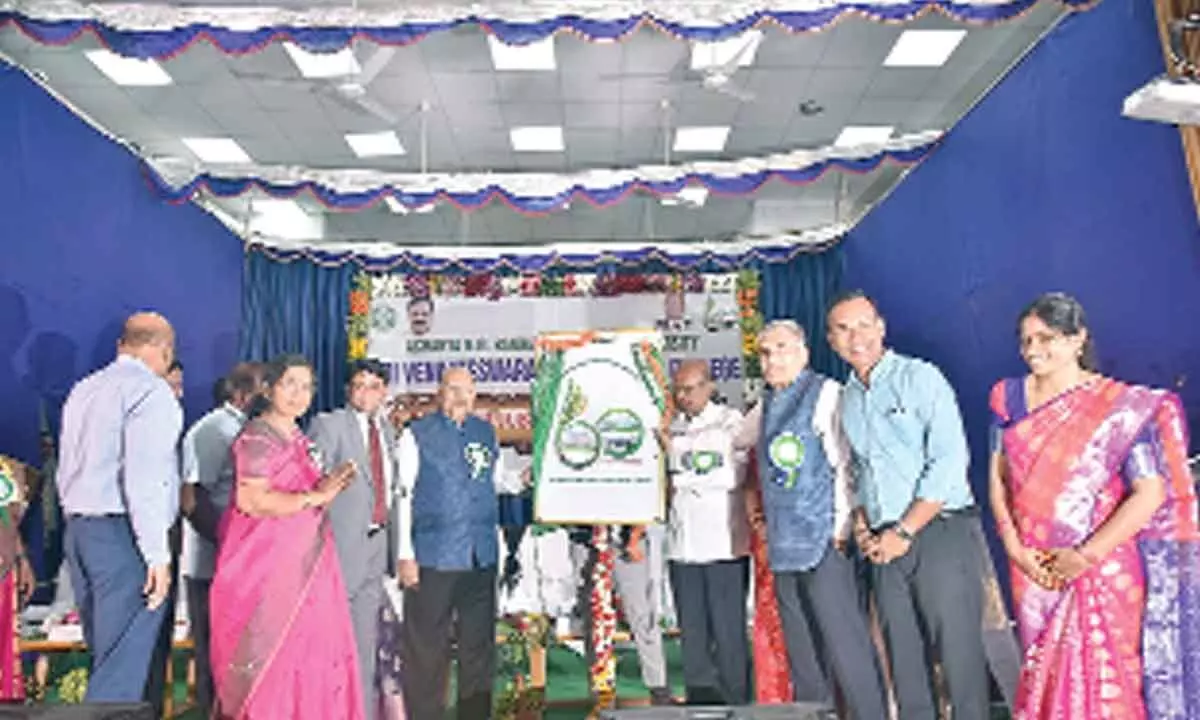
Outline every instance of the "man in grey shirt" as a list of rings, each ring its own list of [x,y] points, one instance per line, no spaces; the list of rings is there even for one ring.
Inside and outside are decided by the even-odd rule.
[[[181,505],[185,517],[181,570],[185,580],[188,612],[196,660],[196,699],[198,708],[206,718],[213,709],[213,683],[209,657],[209,591],[214,570],[218,524],[230,502],[234,481],[231,446],[243,427],[250,407],[262,389],[261,367],[253,362],[236,365],[225,380],[229,395],[227,400],[200,419],[186,433],[182,444],[183,466]]]
[[[92,661],[86,702],[137,702],[143,698],[153,647],[168,611],[164,606],[170,586],[170,558],[168,532],[178,513],[178,461],[176,446],[182,426],[182,411],[164,377],[174,357],[174,331],[165,318],[153,313],[139,313],[126,320],[115,361],[75,384],[63,407],[57,484],[66,521],[65,552]]]

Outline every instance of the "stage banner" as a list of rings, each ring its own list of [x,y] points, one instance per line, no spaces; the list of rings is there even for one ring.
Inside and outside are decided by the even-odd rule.
[[[579,273],[557,277],[529,276],[381,276],[359,284],[351,303],[359,312],[351,317],[351,357],[368,355],[389,363],[393,394],[426,396],[434,392],[446,367],[464,366],[470,369],[482,395],[528,395],[535,375],[534,340],[542,333],[636,327],[659,330],[668,378],[680,361],[696,358],[709,362],[721,399],[742,408],[747,370],[743,342],[738,273],[703,275],[608,275]]]
[[[665,498],[662,450],[657,436],[670,401],[660,332],[651,330],[545,334],[537,338],[537,374],[533,395],[534,516],[537,523],[578,525],[645,524],[665,520]]]

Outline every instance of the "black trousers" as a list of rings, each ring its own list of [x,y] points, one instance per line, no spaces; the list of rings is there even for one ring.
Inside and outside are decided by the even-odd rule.
[[[750,565],[748,557],[733,560],[699,563],[670,562],[669,568],[670,579],[681,636],[684,675],[688,704],[745,705],[750,703],[750,668],[747,632],[747,601]]]
[[[838,687],[854,720],[884,720],[888,714],[878,658],[871,640],[866,616],[861,608],[853,561],[831,546],[818,564],[812,570],[774,573],[775,593],[786,643],[795,696],[798,702],[832,703],[833,697],[831,679]],[[832,679],[826,675],[826,668],[833,674]]]
[[[405,590],[401,649],[404,669],[402,680],[407,712],[410,720],[444,720],[452,637],[457,640],[457,717],[461,720],[486,720],[491,717],[496,648],[495,641],[497,601],[496,590],[497,572],[495,566],[462,571],[445,571],[420,567],[418,588]]]
[[[871,583],[890,662],[900,717],[906,720],[936,720],[939,716],[931,668],[934,660],[941,661],[955,720],[984,720],[989,717],[989,678],[982,638],[982,589],[977,514],[959,514],[937,517],[919,533],[908,553],[886,565],[871,565]]]
[[[153,707],[157,718],[164,715],[165,694],[168,689],[165,684],[167,664],[173,661],[173,637],[175,626],[176,611],[179,594],[179,563],[182,541],[182,528],[178,519],[168,532],[168,540],[170,556],[170,586],[164,605],[165,614],[153,652],[146,684],[145,698]]]

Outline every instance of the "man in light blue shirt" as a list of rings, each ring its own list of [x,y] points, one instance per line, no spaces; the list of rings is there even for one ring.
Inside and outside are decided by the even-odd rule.
[[[931,668],[919,658],[940,659],[955,720],[984,720],[989,715],[989,684],[982,638],[982,580],[977,538],[979,520],[968,478],[969,453],[954,392],[942,373],[932,364],[884,349],[885,325],[873,301],[859,291],[837,298],[828,314],[829,344],[853,369],[842,396],[842,425],[851,448],[859,507],[853,524],[857,544],[871,564],[871,588],[885,637],[900,716],[906,720],[936,720],[940,715],[934,698]]]
[[[174,357],[174,331],[164,317],[153,313],[139,313],[127,319],[118,346],[118,359],[76,384],[63,407],[57,484],[66,521],[65,553],[92,660],[86,702],[134,702],[142,700],[154,645],[169,608],[164,607],[170,587],[170,554],[168,533],[177,515],[179,478],[176,445],[182,425],[182,411],[164,377]]]
[[[212,714],[214,694],[210,658],[209,592],[214,571],[218,524],[231,499],[234,483],[234,472],[231,449],[246,420],[251,405],[261,392],[262,367],[254,363],[241,363],[223,381],[228,392],[228,398],[193,425],[185,435],[182,445],[183,467],[181,505],[185,517],[181,568],[187,594],[187,605],[196,662],[196,707],[206,718]]]

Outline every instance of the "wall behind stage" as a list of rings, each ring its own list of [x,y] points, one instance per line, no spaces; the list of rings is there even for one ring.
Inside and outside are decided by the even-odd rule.
[[[973,479],[980,500],[986,498],[987,394],[995,379],[1024,373],[1016,341],[1016,317],[1027,303],[1044,291],[1061,290],[1078,296],[1088,312],[1105,372],[1120,378],[1170,387],[1182,376],[1192,376],[1182,390],[1195,430],[1200,407],[1200,240],[1177,129],[1169,126],[1125,119],[1119,115],[1124,97],[1164,70],[1152,3],[1142,0],[1104,0],[1092,10],[1066,19],[950,133],[940,148],[854,230],[846,242],[845,287],[862,287],[877,298],[888,320],[889,341],[898,350],[931,359],[942,367],[958,391],[973,450]]]
[[[211,385],[235,360],[239,319],[242,254],[241,242],[214,219],[193,205],[171,206],[157,200],[144,181],[137,158],[91,129],[16,69],[0,63],[0,243],[0,452],[31,462],[38,461],[39,404],[45,399],[57,432],[57,410],[74,380],[111,360],[123,317],[137,309],[157,309],[176,325],[179,356],[185,366],[187,416],[194,419],[211,405]]]

